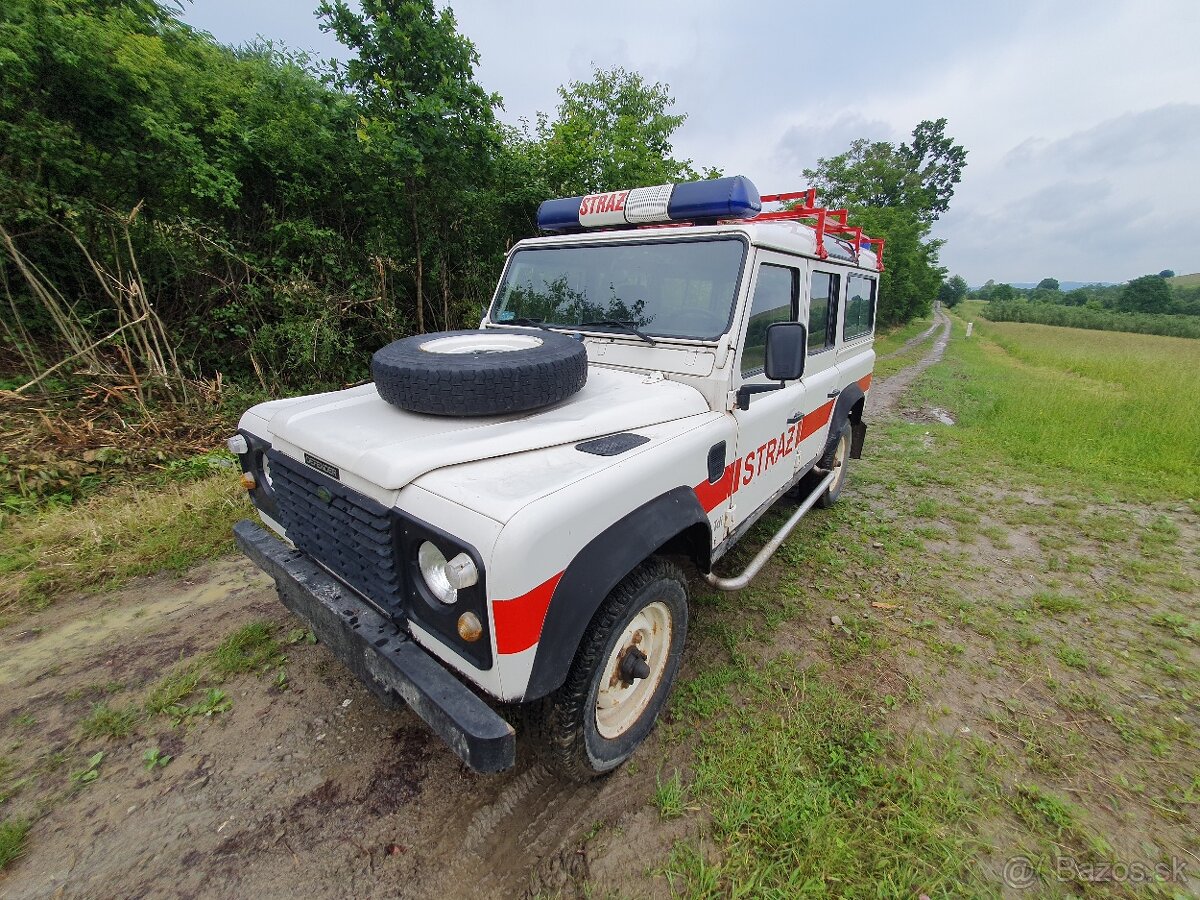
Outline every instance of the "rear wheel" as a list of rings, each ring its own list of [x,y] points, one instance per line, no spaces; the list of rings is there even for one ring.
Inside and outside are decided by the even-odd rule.
[[[582,641],[563,686],[542,703],[540,722],[549,762],[560,774],[580,780],[607,773],[625,762],[652,729],[669,694],[679,665],[687,631],[687,598],[685,577],[677,567],[663,560],[654,559],[642,564],[614,588],[601,606]]]
[[[834,442],[820,463],[820,468],[834,472],[834,481],[827,490],[817,500],[817,505],[823,508],[829,508],[838,500],[846,481],[850,456],[851,436],[850,424],[848,422],[842,429]]]

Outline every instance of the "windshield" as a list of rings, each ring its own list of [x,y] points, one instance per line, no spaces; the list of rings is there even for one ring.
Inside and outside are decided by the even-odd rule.
[[[490,321],[575,327],[592,323],[598,331],[627,325],[654,336],[716,339],[728,329],[746,245],[740,238],[561,246],[521,249],[513,255],[490,314]]]

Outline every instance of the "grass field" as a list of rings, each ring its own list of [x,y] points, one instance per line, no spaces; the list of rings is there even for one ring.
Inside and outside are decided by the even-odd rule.
[[[1061,329],[984,323],[968,341],[958,319],[945,361],[924,374],[904,403],[909,418],[873,430],[866,457],[852,469],[852,493],[832,510],[806,518],[756,583],[736,596],[701,593],[695,600],[692,651],[702,658],[676,692],[660,772],[672,791],[659,800],[662,817],[692,817],[693,828],[657,870],[673,890],[690,897],[801,897],[1194,896],[1200,869],[1200,503],[1196,503],[1196,372],[1193,342],[1094,332],[1069,341]],[[732,571],[787,514],[771,514],[727,565]],[[920,413],[934,405],[952,412],[959,424],[941,425]],[[1132,863],[1153,874],[1136,881],[1095,874],[1128,871]],[[1023,880],[1012,881],[1012,861],[1029,861]]]
[[[994,457],[1050,480],[1063,476],[1088,482],[1095,490],[1149,498],[1200,497],[1200,342],[1184,339],[975,320],[974,338],[959,342],[947,365],[933,369],[924,384],[925,397],[958,410],[961,427],[951,436],[963,453],[990,464]]]
[[[1200,273],[1194,273],[1190,274],[1178,275],[1166,280],[1169,284],[1175,287],[1193,287],[1200,286]]]

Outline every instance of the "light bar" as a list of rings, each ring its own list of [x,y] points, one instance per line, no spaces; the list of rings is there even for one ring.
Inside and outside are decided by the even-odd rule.
[[[583,228],[616,227],[654,223],[666,223],[721,218],[742,218],[755,215],[761,211],[760,195],[754,184],[743,175],[717,179],[639,188],[543,201],[538,210],[538,228],[548,232],[579,230]]]

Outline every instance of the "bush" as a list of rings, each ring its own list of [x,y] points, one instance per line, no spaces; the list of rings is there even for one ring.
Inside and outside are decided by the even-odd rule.
[[[1145,313],[1124,313],[1111,310],[1022,302],[1012,302],[991,302],[983,308],[982,315],[988,320],[998,322],[1023,322],[1095,330],[1127,332],[1189,338],[1200,338],[1200,317]]]

